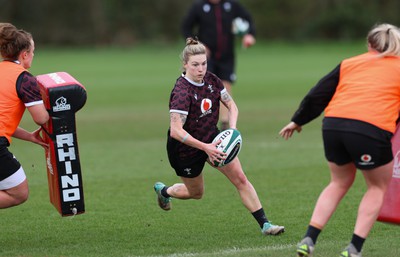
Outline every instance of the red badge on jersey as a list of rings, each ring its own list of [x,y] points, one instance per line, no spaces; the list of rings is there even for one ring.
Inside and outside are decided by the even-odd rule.
[[[206,98],[202,100],[201,105],[201,109],[202,113],[204,113],[211,109],[212,105],[212,101],[209,99]]]

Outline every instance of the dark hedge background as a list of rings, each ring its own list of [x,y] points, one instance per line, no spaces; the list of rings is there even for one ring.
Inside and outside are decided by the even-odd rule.
[[[59,1],[49,0],[0,0],[0,22],[10,22],[34,34],[35,41],[42,44],[69,45],[133,45],[137,43],[150,41],[167,43],[182,40],[179,29],[181,20],[185,12],[191,3],[191,0],[66,0]],[[263,40],[296,40],[300,41],[317,40],[351,40],[364,38],[367,32],[375,23],[387,22],[400,26],[400,1],[396,0],[241,0],[239,1],[250,10],[253,15],[257,26],[257,38]]]

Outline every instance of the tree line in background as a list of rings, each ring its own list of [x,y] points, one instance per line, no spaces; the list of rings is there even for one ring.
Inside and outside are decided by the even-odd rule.
[[[0,22],[9,22],[32,33],[37,43],[53,45],[132,45],[143,42],[175,42],[183,39],[180,32],[180,22],[193,1],[189,0],[73,0],[64,1],[43,0],[0,0]],[[400,26],[400,17],[397,13],[400,9],[400,1],[396,0],[239,0],[252,14],[256,24],[257,32],[257,38],[263,40],[350,40],[364,38],[369,30],[374,24],[385,22]]]

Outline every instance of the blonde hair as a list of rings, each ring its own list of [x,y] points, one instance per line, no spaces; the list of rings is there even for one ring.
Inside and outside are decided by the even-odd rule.
[[[370,47],[380,53],[380,56],[384,57],[385,56],[400,56],[400,32],[399,28],[393,25],[383,23],[385,24],[379,24],[374,26],[370,31],[367,36],[367,41]]]
[[[198,40],[191,37],[190,37],[186,39],[186,45],[182,52],[180,56],[182,62],[185,64],[189,61],[189,57],[195,55],[206,54],[206,47],[199,41]]]
[[[24,50],[29,50],[31,46],[32,36],[31,34],[23,30],[18,29],[13,25],[9,23],[0,23],[0,50],[1,56],[5,59],[17,60],[20,53]]]

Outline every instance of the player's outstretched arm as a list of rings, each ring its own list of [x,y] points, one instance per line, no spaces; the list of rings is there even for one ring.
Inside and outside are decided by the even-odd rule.
[[[286,140],[290,138],[293,134],[295,130],[296,131],[300,133],[302,129],[302,127],[297,124],[293,122],[291,122],[288,124],[283,128],[281,130],[278,134]]]
[[[38,144],[44,147],[48,147],[48,145],[43,139],[40,134],[42,128],[38,128],[38,129],[32,132],[29,132],[24,129],[20,127],[18,127],[15,132],[14,131],[13,137],[23,140]]]

